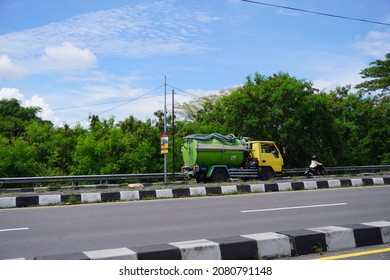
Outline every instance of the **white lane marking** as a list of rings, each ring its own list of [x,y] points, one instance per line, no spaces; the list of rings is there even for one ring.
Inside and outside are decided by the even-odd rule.
[[[26,230],[30,229],[27,227],[23,227],[25,228],[14,228],[4,229],[0,229],[0,232],[16,231]]]
[[[311,208],[324,207],[339,206],[343,205],[347,205],[349,203],[335,203],[333,204],[326,204],[312,205],[298,206],[288,207],[274,208],[262,209],[250,210],[246,210],[240,211],[241,213],[260,212],[274,211],[285,210],[298,209]]]

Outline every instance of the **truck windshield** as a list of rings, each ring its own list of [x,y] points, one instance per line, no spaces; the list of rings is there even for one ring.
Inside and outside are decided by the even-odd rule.
[[[272,155],[276,158],[279,158],[279,154],[278,151],[273,143],[262,143],[262,153],[269,153],[274,154]]]

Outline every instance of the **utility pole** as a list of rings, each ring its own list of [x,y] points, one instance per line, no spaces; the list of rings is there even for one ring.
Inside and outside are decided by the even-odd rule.
[[[166,114],[167,110],[166,105],[166,85],[167,87],[166,78],[166,74],[164,77],[164,133],[168,132],[167,131],[167,121]],[[167,183],[167,155],[168,154],[164,153],[164,183]]]
[[[172,168],[173,180],[175,177],[175,147],[174,130],[174,124],[175,120],[174,107],[174,89],[172,89],[172,133],[171,131],[172,137]]]

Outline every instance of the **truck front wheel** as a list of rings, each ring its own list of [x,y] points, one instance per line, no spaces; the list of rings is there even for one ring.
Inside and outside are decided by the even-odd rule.
[[[220,168],[215,168],[211,176],[212,183],[213,182],[223,182],[227,181],[228,176],[225,169]]]
[[[269,167],[265,167],[261,169],[259,176],[261,180],[266,181],[270,180],[272,177],[273,179],[275,175],[273,169]]]

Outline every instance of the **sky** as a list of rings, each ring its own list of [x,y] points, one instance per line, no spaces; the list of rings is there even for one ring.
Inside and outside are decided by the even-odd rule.
[[[264,0],[259,2],[385,23],[381,24],[344,19],[251,3],[239,0],[122,0],[101,1],[90,0],[0,0],[0,98],[17,98],[23,106],[38,106],[43,109],[38,115],[57,126],[81,124],[88,127],[88,116],[94,114],[105,120],[114,117],[117,122],[123,120],[131,115],[141,120],[155,119],[153,112],[164,109],[165,92],[168,112],[172,106],[171,90],[175,90],[174,101],[175,105],[242,85],[248,76],[256,72],[268,76],[284,71],[297,78],[312,81],[317,89],[329,91],[337,86],[354,85],[362,81],[360,71],[368,67],[370,62],[382,59],[390,50],[390,2],[386,0]]]

